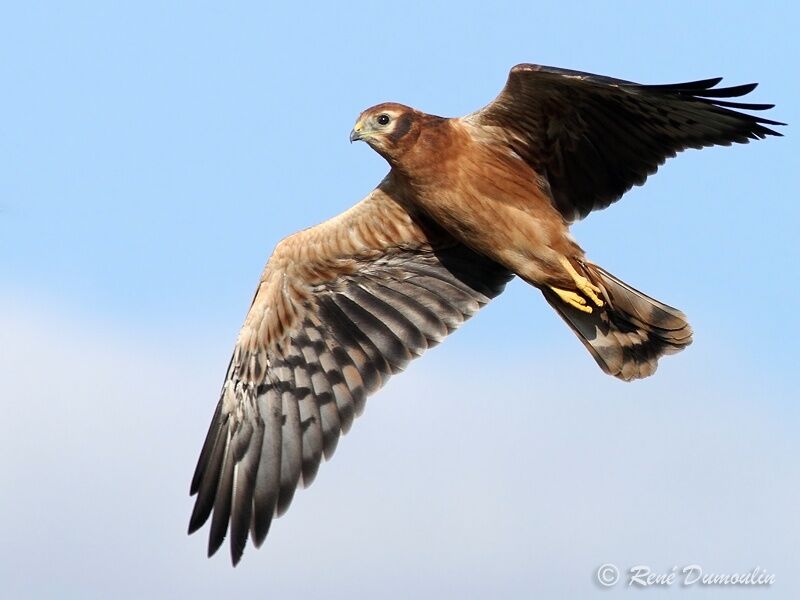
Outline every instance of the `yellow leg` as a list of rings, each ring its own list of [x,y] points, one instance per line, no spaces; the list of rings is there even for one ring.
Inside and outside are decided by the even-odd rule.
[[[603,291],[600,288],[592,284],[587,278],[580,275],[574,268],[567,258],[561,256],[560,261],[575,282],[578,289],[586,295],[593,303],[599,307],[605,306],[603,302],[598,295]]]
[[[561,300],[579,310],[588,313],[592,313],[593,311],[592,307],[587,305],[585,298],[584,298],[575,292],[561,289],[551,286],[549,286],[551,290],[557,294],[561,299]]]

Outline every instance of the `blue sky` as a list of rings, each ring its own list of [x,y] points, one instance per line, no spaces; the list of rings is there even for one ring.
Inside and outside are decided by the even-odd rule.
[[[345,6],[181,3],[20,3],[0,9],[0,363],[7,410],[5,432],[0,438],[0,595],[11,597],[210,597],[250,592],[266,597],[483,597],[631,595],[634,589],[601,590],[592,583],[593,570],[603,562],[664,568],[696,562],[718,571],[745,571],[760,564],[778,577],[769,597],[796,597],[800,583],[793,580],[800,527],[797,511],[800,412],[796,388],[798,312],[798,144],[790,126],[782,139],[682,154],[623,201],[575,226],[574,234],[593,260],[637,287],[687,312],[696,341],[649,380],[626,386],[605,376],[535,291],[517,283],[464,328],[377,395],[315,483],[274,527],[266,544],[232,571],[225,555],[205,559],[205,533],[187,538],[188,484],[239,325],[264,262],[279,238],[337,214],[363,197],[387,171],[383,160],[364,145],[346,141],[355,118],[364,107],[390,99],[446,116],[465,114],[492,100],[513,64],[533,61],[655,84],[722,75],[732,84],[760,81],[752,100],[778,104],[771,117],[798,124],[798,9],[791,3],[727,2],[639,3],[349,3]],[[698,595],[727,597],[736,591],[700,588]]]

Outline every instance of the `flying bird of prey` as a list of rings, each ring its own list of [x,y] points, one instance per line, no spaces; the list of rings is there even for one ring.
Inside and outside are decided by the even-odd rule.
[[[515,274],[539,290],[580,339],[604,372],[627,381],[653,374],[660,356],[683,350],[691,341],[691,330],[683,313],[634,289],[590,261],[568,231],[571,223],[618,200],[632,186],[642,184],[668,158],[685,149],[744,142],[780,134],[765,126],[783,124],[736,110],[765,110],[773,106],[729,101],[752,91],[756,84],[717,88],[721,78],[668,85],[646,85],[558,68],[524,64],[514,67],[501,94],[485,108],[461,118],[441,118],[395,103],[381,104],[362,112],[349,138],[364,141],[389,162],[391,171],[365,199],[338,216],[281,240],[266,265],[235,346],[222,390],[190,487],[197,496],[188,529],[191,534],[211,518],[208,554],[216,552],[229,532],[233,565],[240,560],[249,534],[257,547],[264,541],[272,520],[287,510],[297,486],[311,484],[323,457],[330,458],[340,437],[363,410],[366,398],[409,362],[440,341],[500,292]]]

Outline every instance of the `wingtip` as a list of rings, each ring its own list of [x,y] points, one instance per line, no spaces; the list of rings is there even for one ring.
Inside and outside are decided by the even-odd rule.
[[[642,88],[654,91],[674,92],[687,93],[696,92],[700,95],[704,95],[700,92],[706,92],[717,86],[724,80],[721,76],[711,78],[686,82],[662,84],[640,84]]]
[[[713,88],[719,85],[723,81],[724,77],[718,76],[720,77],[715,77],[709,78],[705,80],[700,80],[696,82],[699,86],[705,88],[703,89],[708,89]]]
[[[272,521],[271,515],[269,519],[256,519],[251,530],[251,539],[255,548],[260,548],[266,539],[270,529]]]
[[[225,535],[217,537],[210,535],[209,538],[207,552],[207,556],[210,558],[217,552],[222,545],[225,539]]]
[[[197,503],[195,506],[190,517],[188,528],[188,535],[191,535],[201,528],[204,524],[208,517],[203,517],[198,509]]]

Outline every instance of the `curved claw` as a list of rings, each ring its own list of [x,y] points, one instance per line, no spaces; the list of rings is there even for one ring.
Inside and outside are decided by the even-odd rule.
[[[558,288],[551,286],[549,286],[551,290],[557,294],[562,301],[583,312],[592,313],[593,311],[592,307],[587,305],[587,300],[575,292]]]
[[[563,257],[560,260],[561,264],[570,275],[576,284],[576,287],[598,307],[603,307],[605,303],[599,296],[602,292],[601,288],[593,284],[585,277],[578,273],[567,258]]]

